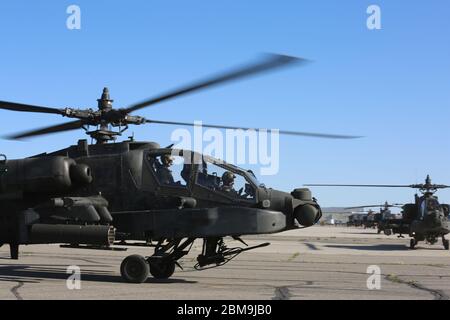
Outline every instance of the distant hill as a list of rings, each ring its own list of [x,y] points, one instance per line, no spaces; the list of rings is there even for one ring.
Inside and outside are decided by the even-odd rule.
[[[349,214],[357,212],[363,212],[363,209],[346,209],[342,207],[323,207],[322,210],[324,214]]]

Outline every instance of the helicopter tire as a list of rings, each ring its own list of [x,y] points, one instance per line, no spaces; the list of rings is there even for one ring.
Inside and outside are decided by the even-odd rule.
[[[444,240],[443,243],[445,250],[449,250],[449,240]]]
[[[150,263],[150,274],[156,279],[160,280],[164,280],[168,279],[174,274],[176,265],[175,266],[175,262],[170,261],[168,262],[160,263],[154,262]]]
[[[136,284],[145,282],[148,279],[150,270],[149,269],[149,265],[145,259],[145,258],[139,255],[131,255],[124,259],[121,265],[120,269],[122,278],[126,281],[130,283],[136,283]]]
[[[385,228],[384,233],[386,236],[391,236],[393,232],[392,229],[386,229]]]
[[[415,239],[411,239],[410,242],[410,249],[413,250],[414,250],[417,244],[417,241]]]

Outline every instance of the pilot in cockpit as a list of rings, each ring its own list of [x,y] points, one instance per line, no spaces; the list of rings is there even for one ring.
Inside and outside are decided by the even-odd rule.
[[[236,176],[231,172],[230,171],[226,171],[222,176],[222,182],[221,191],[222,191],[235,194],[236,195],[237,193],[235,189],[234,190],[234,185]]]
[[[157,163],[156,169],[156,173],[159,180],[161,184],[166,185],[174,185],[175,183],[172,173],[171,169],[170,169],[173,164],[173,160],[174,161],[172,156],[168,154],[161,156],[161,163]]]

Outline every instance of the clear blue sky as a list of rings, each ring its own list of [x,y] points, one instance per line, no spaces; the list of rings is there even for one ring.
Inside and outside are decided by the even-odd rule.
[[[103,87],[108,85],[117,107],[125,106],[189,81],[251,60],[263,52],[283,53],[312,59],[314,63],[302,68],[295,68],[210,90],[168,102],[142,111],[141,116],[163,120],[192,121],[319,132],[364,135],[365,139],[344,141],[281,137],[281,167],[279,175],[262,179],[267,185],[288,191],[305,183],[420,183],[429,172],[436,182],[450,184],[450,116],[450,3],[446,0],[416,1],[335,0],[305,1],[99,1],[69,1],[1,1],[0,6],[0,100],[13,101],[58,107],[94,107]],[[413,190],[395,190],[333,189],[312,189],[323,206],[343,206],[388,201],[405,202],[413,199]],[[74,131],[17,143],[0,139],[0,151],[13,159],[62,148],[83,137],[83,133]],[[0,111],[2,134],[68,121],[54,115],[40,115]],[[167,145],[173,128],[155,125],[131,129],[140,140],[154,140]],[[71,4],[80,5],[82,12],[82,30],[72,32],[66,28],[66,8]],[[382,31],[369,31],[366,27],[366,8],[377,3],[382,9]],[[443,200],[450,202],[450,190],[439,193]]]

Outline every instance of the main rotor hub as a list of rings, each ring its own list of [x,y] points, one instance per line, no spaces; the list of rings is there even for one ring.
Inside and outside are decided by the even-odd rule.
[[[430,175],[427,175],[425,182],[425,186],[432,186],[432,183]]]
[[[112,103],[115,101],[111,99],[110,98],[109,90],[106,86],[103,90],[103,91],[102,95],[100,99],[97,99],[98,103],[98,109],[104,112],[110,111],[112,108]]]

